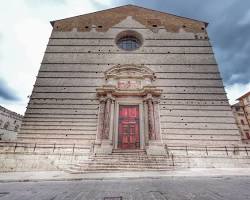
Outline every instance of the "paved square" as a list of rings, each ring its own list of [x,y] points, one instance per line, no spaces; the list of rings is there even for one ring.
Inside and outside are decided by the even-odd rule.
[[[69,200],[116,200],[120,199],[125,200],[203,200],[250,200],[250,177],[242,177],[228,176],[226,177],[174,177],[158,178],[130,179],[97,180],[75,181],[36,182],[0,183],[0,200]]]

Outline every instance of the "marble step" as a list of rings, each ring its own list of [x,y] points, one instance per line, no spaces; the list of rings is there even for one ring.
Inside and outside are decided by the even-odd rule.
[[[168,165],[173,163],[173,161],[169,161],[155,162],[134,162],[118,161],[117,162],[111,161],[88,161],[84,162],[81,162],[75,165],[97,165],[101,164],[106,165],[134,165],[132,166],[137,165]],[[177,161],[179,162],[175,162],[177,163],[181,163],[184,161]]]
[[[146,151],[144,150],[138,149],[126,150],[114,149],[112,152],[112,154],[117,154],[115,153],[122,154],[130,154],[128,153],[135,154],[146,154]]]
[[[128,159],[168,159],[171,157],[165,156],[146,156],[148,155],[142,156],[137,156],[125,155],[127,156],[123,155],[105,155],[103,156],[100,155],[96,156],[90,156],[90,159],[97,159],[95,158],[99,159],[97,158],[103,159],[101,158],[106,159],[120,158],[123,159],[121,158]]]
[[[172,171],[176,168],[174,167],[169,167],[171,168],[163,169],[147,169],[149,168],[144,169],[140,168],[142,169],[134,168],[119,168],[110,170],[105,168],[101,169],[93,169],[79,170],[81,171],[77,170],[73,170],[69,169],[65,170],[67,172],[72,174],[76,174],[91,173],[104,173],[121,172],[136,172],[140,171],[138,172],[156,171]]]
[[[76,164],[73,166],[80,167],[88,167],[105,166],[109,167],[112,166],[122,166],[139,167],[144,166],[142,167],[158,166],[170,166],[179,164],[183,164],[181,162],[177,163],[170,162],[166,163],[88,163],[80,164]]]
[[[92,159],[84,161],[81,162],[95,162],[93,161],[100,162],[146,162],[144,163],[151,162],[157,162],[155,163],[167,161],[169,162],[173,160],[171,159],[122,159],[112,158],[109,158],[105,159]]]

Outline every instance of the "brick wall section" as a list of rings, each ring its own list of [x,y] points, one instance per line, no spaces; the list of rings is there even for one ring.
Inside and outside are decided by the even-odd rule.
[[[136,6],[126,5],[128,6],[124,6],[106,10],[79,16],[69,18],[52,22],[53,25],[56,31],[72,31],[74,27],[80,32],[89,32],[93,24],[97,26],[97,31],[102,32],[106,32],[110,28],[117,24],[128,16],[132,16],[135,20],[139,22],[149,29],[153,29],[153,25],[162,26],[170,32],[178,32],[180,28],[184,28],[188,32],[192,32],[196,33],[205,32],[205,27],[207,24],[203,22],[190,19],[156,11]]]

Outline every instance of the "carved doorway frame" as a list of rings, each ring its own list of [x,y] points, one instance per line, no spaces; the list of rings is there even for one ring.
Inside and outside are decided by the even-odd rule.
[[[105,83],[100,87],[96,88],[97,96],[99,97],[100,103],[98,118],[98,129],[95,144],[95,153],[107,154],[111,154],[113,150],[118,148],[118,122],[119,118],[118,114],[120,105],[139,105],[140,129],[140,149],[146,149],[148,154],[164,155],[165,152],[161,137],[160,130],[159,99],[162,93],[162,89],[160,89],[156,86],[154,84],[155,79],[157,78],[152,70],[143,65],[140,66],[136,65],[118,65],[109,69],[105,74]]]
[[[145,149],[145,129],[144,118],[143,116],[145,115],[143,107],[143,99],[133,99],[133,97],[129,97],[127,98],[117,98],[115,103],[114,116],[113,123],[114,123],[113,140],[113,147],[114,149],[118,149],[118,137],[119,133],[118,129],[119,123],[119,106],[122,105],[138,105],[139,107],[139,119],[140,143],[140,148],[138,149]]]

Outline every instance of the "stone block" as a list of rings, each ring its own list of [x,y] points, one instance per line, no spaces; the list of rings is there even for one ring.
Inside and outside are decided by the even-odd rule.
[[[94,153],[97,154],[111,154],[113,149],[113,146],[111,142],[112,141],[106,140],[107,141],[103,140],[102,139],[101,144],[95,144],[94,147]]]
[[[146,147],[146,151],[148,155],[166,155],[166,150],[164,144],[160,141],[149,141],[149,145]]]

